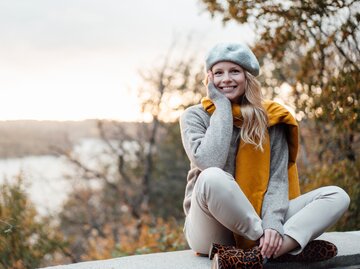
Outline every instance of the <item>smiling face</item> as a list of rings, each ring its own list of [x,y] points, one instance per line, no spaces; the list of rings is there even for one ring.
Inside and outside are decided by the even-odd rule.
[[[213,80],[215,85],[217,89],[225,95],[231,102],[235,103],[239,103],[242,97],[245,92],[245,81],[246,81],[244,69],[240,66],[234,63],[226,61],[222,61],[215,64],[211,69],[213,76]]]

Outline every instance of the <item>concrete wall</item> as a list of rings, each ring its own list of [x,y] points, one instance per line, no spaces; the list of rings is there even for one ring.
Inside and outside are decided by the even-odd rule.
[[[211,262],[208,258],[195,256],[193,251],[189,250],[180,251],[131,256],[112,259],[78,263],[74,264],[49,267],[46,269],[131,269],[187,269],[207,269],[211,268]],[[312,269],[333,268],[347,268],[351,269],[360,268],[360,231],[355,231],[353,232],[336,232],[326,233],[319,237],[319,239],[327,240],[334,243],[338,248],[338,255],[330,260],[314,263],[309,263],[305,264],[301,263],[281,263],[269,263],[264,266],[265,269],[289,268],[293,269],[302,268]]]

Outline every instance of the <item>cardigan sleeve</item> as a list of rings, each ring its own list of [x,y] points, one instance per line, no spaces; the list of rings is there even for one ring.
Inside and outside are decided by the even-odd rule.
[[[232,136],[233,124],[231,105],[230,101],[222,94],[218,92],[213,92],[212,99],[216,107],[214,113],[210,116],[198,106],[194,106],[187,109],[182,115],[180,119],[181,136],[184,148],[190,161],[201,170],[211,167],[217,167],[223,169],[226,163],[229,151]],[[210,117],[209,124],[205,121]]]
[[[287,169],[288,165],[288,146],[285,133],[285,126],[280,124],[269,128],[271,148],[270,169],[270,176],[267,191],[264,198],[262,208],[262,215],[261,213],[263,229],[275,229],[282,237],[284,234],[283,226],[285,215],[288,209],[289,202],[288,193],[288,173]]]

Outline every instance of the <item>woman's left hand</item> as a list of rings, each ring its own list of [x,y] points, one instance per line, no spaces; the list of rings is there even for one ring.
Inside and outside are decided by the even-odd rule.
[[[260,246],[262,256],[265,257],[269,258],[275,254],[276,255],[279,250],[281,246],[283,241],[282,237],[276,230],[270,229],[265,229],[263,235],[260,239],[260,243],[259,248]]]

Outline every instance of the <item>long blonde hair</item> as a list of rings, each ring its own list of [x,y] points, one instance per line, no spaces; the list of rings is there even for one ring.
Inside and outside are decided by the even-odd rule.
[[[263,98],[260,84],[257,80],[253,75],[246,71],[245,72],[245,76],[246,82],[245,89],[245,93],[240,103],[242,118],[243,116],[243,122],[241,130],[241,137],[244,142],[255,146],[263,152],[263,145],[266,140],[266,132],[268,124],[268,119],[267,114],[262,104]]]

